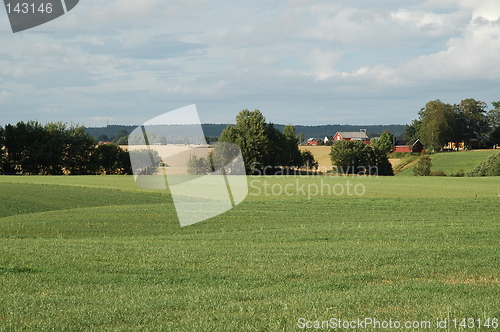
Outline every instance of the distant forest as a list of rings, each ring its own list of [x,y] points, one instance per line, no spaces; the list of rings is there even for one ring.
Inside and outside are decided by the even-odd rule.
[[[356,132],[362,129],[366,129],[369,137],[379,137],[385,130],[389,130],[397,138],[402,138],[405,129],[405,125],[346,125],[334,124],[332,125],[319,125],[313,126],[295,125],[295,132],[298,134],[303,132],[305,139],[312,138],[323,138],[326,136],[333,136],[337,132]],[[88,134],[101,141],[111,141],[129,134],[138,126],[118,125],[109,125],[106,127],[90,127],[86,129]],[[227,124],[202,124],[203,130],[205,134],[211,141],[215,138],[219,138],[222,132],[227,126]],[[186,125],[171,125],[171,131],[172,137],[180,137],[186,129]],[[274,127],[283,133],[285,125],[275,123]],[[170,137],[166,137],[168,142]]]

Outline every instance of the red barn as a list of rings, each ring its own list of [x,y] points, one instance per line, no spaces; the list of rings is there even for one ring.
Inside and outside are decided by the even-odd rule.
[[[344,140],[351,141],[361,141],[365,144],[369,145],[370,144],[370,140],[367,135],[366,133],[366,129],[362,129],[358,132],[337,132],[334,136],[333,140],[336,141]]]
[[[394,147],[393,152],[410,153],[419,153],[423,151],[424,149],[424,145],[418,140],[412,145],[408,145],[408,141],[406,140],[397,140]]]
[[[309,138],[306,145],[311,146],[316,146],[324,142],[322,141],[324,140],[319,139],[311,138]]]

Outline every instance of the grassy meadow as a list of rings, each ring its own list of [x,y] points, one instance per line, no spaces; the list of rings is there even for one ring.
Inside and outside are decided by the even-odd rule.
[[[449,318],[500,319],[500,178],[400,177],[341,177],[317,176],[249,177],[249,197],[236,208],[210,220],[184,228],[179,226],[169,192],[139,189],[131,176],[33,177],[0,176],[0,331],[271,331],[296,331],[299,317],[311,321],[335,318],[349,320],[370,317],[380,320],[427,321]]]
[[[440,171],[444,172],[446,176],[454,175],[461,171],[467,173],[475,168],[480,163],[486,160],[491,155],[500,153],[500,150],[471,150],[469,151],[451,152],[439,153],[430,155],[432,164],[431,171],[435,172]],[[414,162],[398,174],[398,176],[413,176],[413,170]]]

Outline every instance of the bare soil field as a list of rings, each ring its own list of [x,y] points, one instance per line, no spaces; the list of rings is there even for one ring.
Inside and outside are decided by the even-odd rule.
[[[169,174],[173,174],[177,175],[182,174],[187,174],[187,162],[191,156],[196,156],[199,158],[203,158],[207,157],[209,150],[207,145],[185,145],[169,144],[167,145],[152,145],[148,147],[151,149],[156,150],[161,157],[162,161],[167,164],[165,171]],[[149,148],[145,145],[132,145],[132,150],[139,150]],[[130,150],[130,146],[120,146],[126,151]],[[164,170],[160,169],[160,174],[162,174]]]

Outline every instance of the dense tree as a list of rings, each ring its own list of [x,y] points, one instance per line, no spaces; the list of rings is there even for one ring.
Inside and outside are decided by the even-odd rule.
[[[281,166],[287,165],[286,159],[288,152],[288,148],[285,143],[286,139],[284,134],[277,130],[272,123],[266,124],[265,133],[268,139],[268,145],[266,148],[264,156],[263,154],[262,164],[266,166],[270,166],[274,168]]]
[[[69,133],[67,136],[67,145],[65,158],[63,166],[68,174],[73,175],[85,175],[94,173],[95,167],[93,164],[93,159],[92,155],[97,145],[96,140],[86,133],[85,128],[86,127],[74,125],[69,128]]]
[[[492,106],[495,108],[489,110],[487,114],[488,122],[489,124],[492,129],[499,127],[500,127],[500,101],[495,101],[497,102],[492,102]]]
[[[469,98],[461,101],[460,104],[456,105],[456,114],[458,114],[460,121],[463,121],[464,125],[460,127],[461,131],[459,135],[460,137],[461,135],[465,142],[469,142],[473,139],[478,139],[480,138],[489,132],[489,123],[486,111],[487,105],[486,103]]]
[[[302,155],[298,147],[299,142],[295,133],[295,127],[291,125],[284,126],[284,143],[279,145],[284,145],[284,158],[282,166],[292,166],[299,167],[303,165],[303,160]]]
[[[161,158],[159,154],[156,150],[146,149],[139,149],[135,150],[129,150],[130,159],[134,161],[132,166],[132,170],[134,175],[154,175],[158,170],[161,165]]]
[[[404,134],[403,135],[404,139],[409,141],[412,145],[418,138],[419,140],[419,132],[421,127],[422,121],[420,120],[414,119],[411,124],[405,126]]]
[[[391,133],[390,131],[384,131],[384,132],[380,137],[379,139],[374,140],[373,145],[374,148],[378,149],[381,153],[385,153],[386,154],[390,152],[392,150],[394,142],[394,137]]]
[[[1,172],[9,174],[41,174],[50,175],[73,174],[94,174],[100,170],[99,162],[103,161],[101,151],[108,149],[108,157],[114,160],[116,169],[111,171],[112,166],[106,165],[103,172],[117,174],[130,173],[130,163],[127,153],[120,149],[104,148],[97,148],[97,142],[88,134],[83,126],[73,125],[69,128],[61,122],[42,124],[35,121],[24,122],[20,121],[15,125],[7,125],[0,130],[0,146],[3,158],[0,158]]]
[[[187,163],[187,173],[193,175],[200,175],[209,174],[209,173],[213,172],[212,162],[210,156],[204,157],[199,157],[195,155],[191,155]]]
[[[373,171],[370,171],[370,175],[392,176],[394,175],[394,171],[392,165],[389,160],[388,157],[388,151],[379,149],[375,146],[373,149],[373,161],[372,165],[376,165],[376,174],[373,173]]]
[[[425,155],[421,156],[413,170],[415,176],[430,176],[431,174],[431,165],[432,167],[431,159],[428,155]]]
[[[129,154],[117,145],[113,144],[102,144],[98,146],[93,154],[93,163],[95,168],[92,173],[107,175],[111,175],[132,174],[131,166],[130,161]]]
[[[498,126],[490,135],[489,142],[491,145],[495,145],[500,146],[500,126]]]
[[[313,155],[309,150],[305,150],[301,152],[302,162],[304,167],[308,170],[317,169],[319,165],[318,164]]]
[[[452,141],[458,149],[459,143],[464,142],[466,147],[470,147],[472,140],[481,140],[495,128],[495,124],[500,122],[500,102],[493,102],[494,109],[486,113],[487,103],[470,98],[462,100],[459,104],[452,105],[443,103],[439,100],[435,100],[427,103],[425,107],[419,112],[419,119],[413,120],[412,124],[406,126],[404,138],[414,142],[418,137],[429,151],[440,151],[444,145]]]
[[[112,143],[116,144],[117,145],[126,145],[127,143],[127,139],[129,134],[127,130],[123,129],[122,129],[118,131],[112,141]]]
[[[70,143],[68,140],[70,133],[65,124],[61,122],[57,122],[55,123],[47,123],[45,126],[45,130],[47,139],[44,152],[47,158],[43,163],[43,167],[42,174],[55,175],[59,175],[64,174],[64,168],[67,157],[67,149]]]
[[[4,146],[7,157],[7,163],[9,164],[6,168],[8,173],[15,173],[22,170],[24,174],[41,174],[42,168],[47,162],[47,156],[45,152],[46,147],[50,149],[47,135],[42,125],[34,120],[27,122],[20,122],[15,125],[6,125],[4,133]]]
[[[426,147],[428,149],[432,151],[439,151],[447,143],[454,139],[453,130],[454,115],[452,106],[444,103],[439,100],[435,100],[427,103],[425,107],[420,112],[421,119],[422,123],[419,132],[420,139]]]
[[[500,152],[499,154],[495,154],[488,157],[487,161],[482,162],[478,165],[471,171],[467,174],[470,176],[476,177],[477,176],[500,176]]]
[[[360,141],[347,141],[343,140],[335,143],[331,149],[330,156],[333,165],[338,173],[346,174],[369,175],[394,175],[392,167],[387,156],[387,152],[377,148],[367,145]]]
[[[299,145],[303,145],[305,141],[305,137],[304,133],[299,133],[297,136],[297,140]]]
[[[5,173],[4,166],[5,168],[6,158],[4,146],[4,128],[2,127],[0,127],[0,174],[4,174]]]
[[[276,129],[272,123],[267,123],[261,112],[257,110],[254,111],[244,110],[237,115],[235,125],[229,125],[222,133],[219,142],[227,142],[236,144],[240,147],[244,160],[247,174],[267,168],[292,167],[299,167],[303,165],[302,156],[298,148],[298,140],[293,126],[285,126],[283,133]]]
[[[331,148],[330,157],[334,166],[340,173],[347,174],[355,174],[359,172],[364,172],[371,162],[366,145],[360,141],[345,141],[343,140],[338,142]]]
[[[251,172],[252,168],[257,169],[264,167],[265,156],[269,147],[269,138],[266,132],[266,122],[264,117],[259,110],[251,111],[247,109],[240,112],[237,116],[235,125],[229,125],[221,134],[220,142],[227,142],[234,143],[240,147],[245,163],[247,173]]]

